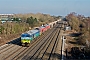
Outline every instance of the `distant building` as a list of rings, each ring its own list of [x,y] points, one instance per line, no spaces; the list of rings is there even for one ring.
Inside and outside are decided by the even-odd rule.
[[[70,26],[66,26],[65,29],[66,31],[70,31],[71,29],[71,27]]]
[[[10,19],[13,18],[14,14],[0,14],[0,20],[2,23],[8,21],[12,20]]]

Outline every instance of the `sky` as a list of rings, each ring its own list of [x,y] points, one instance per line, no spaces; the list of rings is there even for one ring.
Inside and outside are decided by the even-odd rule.
[[[11,13],[9,14],[16,13],[14,14],[21,13],[41,13],[53,15],[60,16],[65,16],[70,13],[72,12],[76,12],[78,14],[86,16],[90,16],[90,0],[0,0],[0,14],[7,14]]]

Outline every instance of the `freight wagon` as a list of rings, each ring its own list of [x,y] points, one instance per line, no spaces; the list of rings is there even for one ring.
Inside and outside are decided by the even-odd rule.
[[[50,27],[51,28],[55,26],[57,22],[56,20],[55,22],[53,22],[49,23]]]
[[[50,27],[51,26],[47,24],[44,25],[46,29],[47,31]]]
[[[40,26],[39,28],[35,28],[40,31],[40,35],[47,30],[46,29],[44,26]]]

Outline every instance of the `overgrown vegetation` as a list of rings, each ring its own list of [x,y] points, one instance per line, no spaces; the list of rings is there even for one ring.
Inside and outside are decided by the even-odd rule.
[[[66,20],[67,18],[69,25],[73,28],[71,29],[77,32],[82,34],[81,35],[77,37],[78,42],[81,46],[82,45],[86,46],[86,49],[87,47],[90,53],[90,37],[89,39],[90,35],[90,17],[85,17],[82,15],[78,15],[74,12],[69,14],[66,16]]]
[[[36,27],[34,26],[39,26],[39,20],[38,22],[37,18],[33,18],[32,16],[28,18],[27,19],[26,23],[28,23],[31,28]]]

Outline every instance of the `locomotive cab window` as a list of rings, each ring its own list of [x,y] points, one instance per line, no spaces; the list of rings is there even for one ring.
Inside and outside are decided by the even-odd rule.
[[[28,34],[22,34],[21,37],[30,37],[30,35]]]

